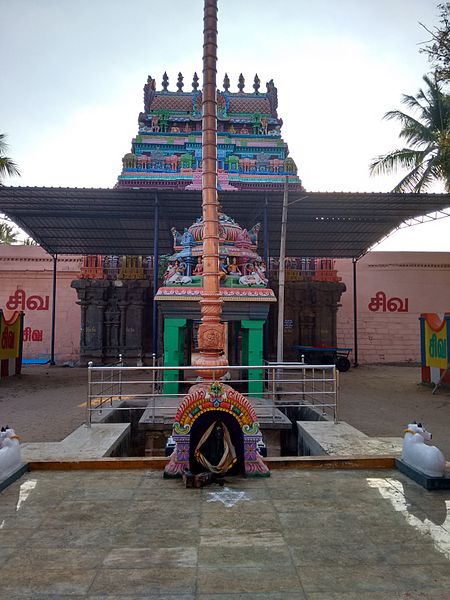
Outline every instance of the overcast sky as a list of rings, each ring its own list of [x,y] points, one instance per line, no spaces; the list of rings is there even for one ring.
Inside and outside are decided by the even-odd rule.
[[[13,185],[42,186],[113,187],[121,168],[121,157],[130,150],[131,139],[137,132],[137,117],[142,108],[142,89],[149,73],[159,82],[165,69],[170,77],[169,90],[174,90],[179,70],[185,77],[185,90],[189,90],[194,70],[201,75],[203,0],[135,0],[129,3],[119,0],[0,0],[0,53],[2,57],[0,105],[0,132],[8,133],[9,153],[19,165],[23,177],[8,180]],[[431,69],[426,58],[417,51],[427,35],[418,22],[430,27],[438,23],[438,12],[433,0],[246,0],[219,0],[219,47],[218,82],[227,71],[234,92],[240,71],[246,78],[246,91],[252,91],[253,76],[258,73],[263,86],[272,77],[278,89],[279,114],[284,120],[282,133],[307,191],[389,191],[401,176],[369,178],[368,165],[373,157],[400,146],[397,123],[381,121],[385,111],[401,107],[401,93],[415,94],[422,85],[422,75]],[[430,250],[450,251],[449,219],[397,233],[377,249]],[[433,191],[444,191],[439,185]]]

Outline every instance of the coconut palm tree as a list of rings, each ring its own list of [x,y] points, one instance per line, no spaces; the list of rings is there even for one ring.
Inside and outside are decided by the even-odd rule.
[[[1,182],[5,175],[9,176],[20,175],[20,173],[16,165],[12,159],[5,155],[8,148],[8,144],[6,142],[6,134],[0,134],[0,185],[3,184]]]
[[[443,181],[447,192],[450,192],[450,96],[442,91],[440,84],[426,76],[422,77],[428,88],[424,92],[421,88],[416,96],[403,95],[402,103],[417,113],[417,119],[398,110],[390,111],[383,116],[388,120],[394,119],[399,120],[402,126],[399,137],[405,140],[408,146],[377,157],[373,161],[370,166],[370,173],[375,175],[382,174],[389,174],[395,172],[399,167],[409,169],[408,173],[394,188],[393,192],[420,192],[426,190],[432,182],[438,180]]]
[[[33,246],[37,246],[38,244],[33,238],[29,237],[28,237],[23,240],[23,245]]]
[[[8,144],[6,142],[6,134],[0,134],[0,186],[3,186],[2,179],[7,176],[21,175],[14,161],[5,154],[8,148]],[[18,242],[18,231],[11,225],[6,222],[4,215],[0,215],[0,244],[13,244]]]
[[[0,223],[0,244],[5,244],[9,245],[14,244],[18,242],[18,231],[14,229],[15,228],[4,221]]]

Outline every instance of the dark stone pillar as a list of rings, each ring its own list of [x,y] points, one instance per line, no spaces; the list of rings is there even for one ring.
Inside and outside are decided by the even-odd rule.
[[[285,360],[299,360],[298,352],[293,349],[295,345],[335,347],[337,342],[336,335],[337,328],[336,323],[337,310],[342,293],[346,290],[345,285],[339,282],[287,281],[285,291],[285,321],[284,325],[285,347]]]
[[[151,306],[150,283],[145,280],[117,280],[113,281],[103,280],[82,279],[73,281],[71,285],[77,292],[79,304],[81,308],[80,357],[83,362],[91,360],[95,362],[111,362],[118,359],[120,353],[125,357],[140,360],[151,351],[146,321],[151,322]]]

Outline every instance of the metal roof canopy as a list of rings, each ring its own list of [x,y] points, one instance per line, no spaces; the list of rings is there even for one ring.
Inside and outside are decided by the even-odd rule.
[[[172,253],[173,243],[170,229],[174,227],[181,231],[192,224],[201,214],[201,192],[186,190],[55,188],[22,187],[0,187],[0,211],[4,213],[51,254],[91,254],[148,255],[153,253],[156,204],[159,211],[159,253]],[[447,216],[443,211],[450,206],[450,194],[346,193],[290,192],[288,218],[286,256],[360,258],[372,246],[410,219],[419,219],[435,211],[440,217]],[[238,222],[242,227],[250,228],[258,221],[263,221],[266,203],[269,255],[276,256],[279,251],[283,192],[262,191],[258,192],[219,192],[219,199],[223,211]],[[264,244],[264,227],[260,233],[260,242]]]

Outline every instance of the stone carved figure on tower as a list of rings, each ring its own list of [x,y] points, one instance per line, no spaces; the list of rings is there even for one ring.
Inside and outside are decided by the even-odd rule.
[[[277,118],[278,116],[277,111],[278,105],[278,101],[277,88],[275,87],[273,79],[266,83],[267,93],[267,99],[268,97],[272,117]]]
[[[197,263],[193,272],[194,277],[195,276],[199,276],[203,275],[203,261],[202,256],[199,256],[197,260]]]
[[[175,227],[172,227],[171,230],[174,242],[174,248],[182,246],[182,234],[181,234],[177,231]]]
[[[149,75],[146,83],[143,88],[144,94],[144,108],[145,112],[149,112],[151,105],[156,94],[156,80]]]
[[[192,282],[192,278],[185,275],[186,267],[184,263],[180,263],[180,261],[176,260],[168,265],[166,272],[164,276],[164,285],[170,285],[179,284],[184,285],[188,284]]]
[[[258,235],[261,227],[260,223],[256,223],[250,230],[248,233],[251,241],[253,245],[257,246],[258,242]]]
[[[236,257],[233,257],[231,261],[228,266],[227,271],[229,275],[240,275],[242,274],[238,266],[236,261]]]
[[[245,268],[246,274],[239,278],[239,282],[241,285],[250,286],[255,285],[264,286],[267,284],[267,280],[263,279],[261,271],[256,267],[256,263],[248,263]]]
[[[180,242],[181,240],[181,245],[184,247],[194,246],[195,245],[195,241],[193,236],[191,232],[186,228],[184,228],[184,231],[181,237]]]

